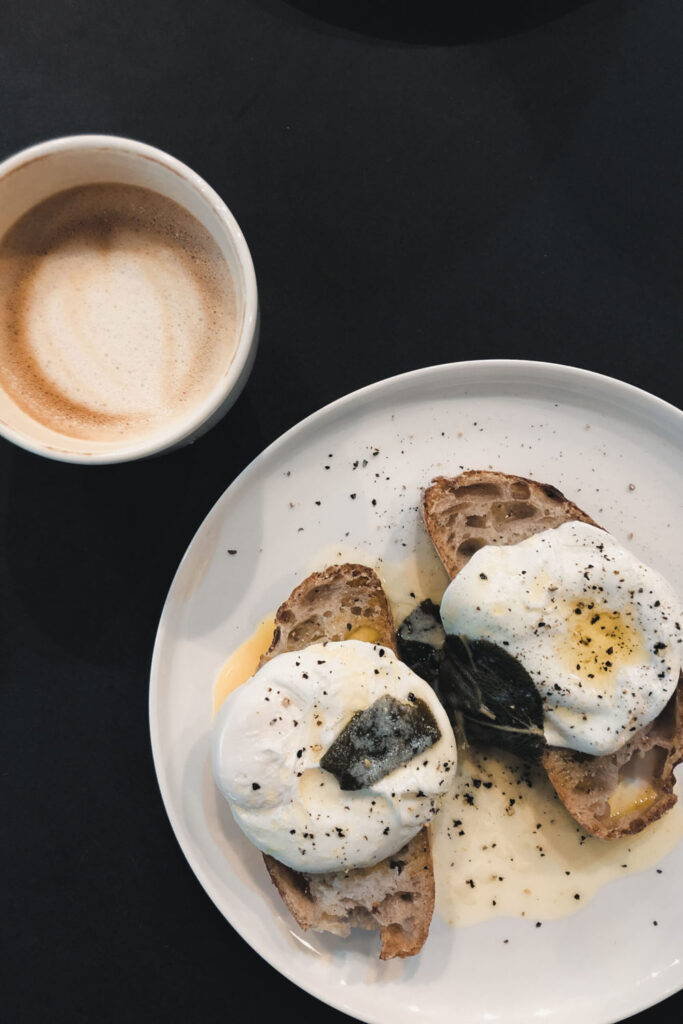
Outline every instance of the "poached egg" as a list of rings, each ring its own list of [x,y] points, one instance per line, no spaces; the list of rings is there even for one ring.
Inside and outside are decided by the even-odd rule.
[[[358,640],[314,644],[300,651],[280,654],[262,666],[255,675],[226,698],[215,719],[212,742],[213,775],[227,801],[238,825],[258,848],[297,871],[322,872],[371,866],[398,851],[432,819],[456,772],[457,754],[452,728],[445,712],[430,686],[400,661],[390,649]],[[354,716],[388,695],[401,702],[420,700],[426,704],[441,734],[435,743],[364,788],[343,791],[335,775],[319,766],[321,759]]]
[[[662,711],[678,684],[683,640],[681,607],[673,588],[658,572],[644,565],[607,532],[583,522],[569,522],[512,545],[481,547],[451,582],[442,599],[441,614],[445,632],[499,644],[525,667],[541,696],[544,710],[544,733],[547,743],[593,755],[612,754]]]

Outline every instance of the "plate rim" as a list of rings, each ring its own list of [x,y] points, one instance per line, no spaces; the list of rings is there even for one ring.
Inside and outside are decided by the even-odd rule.
[[[186,850],[181,837],[187,832],[181,824],[171,801],[170,787],[164,772],[160,729],[155,703],[159,695],[161,650],[165,639],[165,628],[175,587],[193,548],[209,521],[230,492],[238,489],[245,477],[262,464],[275,450],[306,430],[314,423],[355,402],[362,401],[409,380],[415,381],[460,369],[466,372],[526,371],[552,374],[575,382],[581,380],[606,387],[641,405],[648,406],[683,423],[683,410],[663,399],[635,385],[611,376],[583,368],[550,361],[507,359],[480,359],[448,362],[418,368],[378,380],[341,396],[312,412],[284,431],[256,455],[225,488],[199,523],[179,562],[169,586],[157,625],[150,667],[148,703],[148,715],[151,750],[157,784],[174,837],[187,863],[206,894],[229,926],[272,968],[315,999],[365,1024],[386,1024],[385,1017],[372,1014],[359,1014],[342,1000],[320,995],[308,984],[299,980],[287,966],[274,963],[259,943],[246,937],[242,929],[228,918],[217,902],[212,882],[206,877],[203,869]],[[629,1007],[629,1015],[638,1014],[662,1002],[683,988],[679,986],[670,988],[664,994]],[[600,1024],[614,1024],[625,1019],[620,1015],[601,1018]]]

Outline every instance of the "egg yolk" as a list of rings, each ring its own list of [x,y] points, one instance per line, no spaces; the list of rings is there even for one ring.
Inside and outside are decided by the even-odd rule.
[[[345,639],[352,639],[375,644],[379,643],[381,639],[380,634],[374,627],[366,625],[361,625],[351,631]]]
[[[226,697],[255,673],[262,655],[267,651],[272,641],[275,624],[274,616],[264,618],[255,631],[231,656],[219,672],[214,688],[214,697],[213,710],[214,716]]]
[[[577,601],[568,606],[566,618],[567,631],[558,651],[566,668],[580,676],[582,682],[603,688],[614,681],[615,673],[620,667],[650,660],[642,634],[635,624],[635,610],[630,606],[621,611],[612,611],[607,606],[592,602]]]

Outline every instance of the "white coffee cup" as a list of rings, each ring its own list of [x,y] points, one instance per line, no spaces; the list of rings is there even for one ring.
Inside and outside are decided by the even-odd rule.
[[[130,139],[101,135],[84,135],[55,139],[31,147],[0,163],[0,239],[22,215],[48,198],[67,189],[101,183],[139,186],[160,194],[188,211],[210,233],[227,265],[234,284],[237,338],[232,358],[212,390],[184,413],[144,437],[99,440],[71,437],[61,433],[28,414],[0,384],[0,435],[34,453],[61,461],[92,464],[116,463],[150,456],[192,442],[222,418],[241,392],[252,368],[258,340],[258,300],[255,274],[249,249],[235,218],[215,191],[184,163],[153,147]]]

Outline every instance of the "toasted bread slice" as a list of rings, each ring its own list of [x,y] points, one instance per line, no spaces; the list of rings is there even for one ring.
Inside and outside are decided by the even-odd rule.
[[[372,569],[355,563],[330,567],[307,577],[281,606],[276,613],[273,641],[261,660],[260,665],[282,653],[298,650],[317,642],[353,639],[368,641],[388,647],[396,653],[396,643],[392,617],[380,580]]]
[[[670,809],[677,800],[673,792],[675,766],[683,760],[683,673],[677,689],[662,713],[615,754],[599,756],[586,755],[564,748],[545,747],[543,765],[556,792],[571,814],[590,834],[606,839],[637,833]],[[557,527],[568,521],[578,520],[597,526],[591,518],[553,486],[506,474],[490,471],[468,471],[454,478],[437,477],[423,495],[423,513],[426,526],[435,547],[452,579],[477,550],[487,544],[514,544],[544,530]],[[610,799],[615,800],[621,778],[646,773],[640,799],[618,811],[610,809]],[[644,773],[635,772],[640,765]]]
[[[324,930],[346,937],[352,928],[380,929],[382,945],[380,956],[383,960],[414,955],[419,952],[427,938],[433,910],[434,896],[434,883],[429,830],[425,828],[395,855],[368,869],[355,869],[348,872],[302,875],[265,854],[264,859],[271,878],[298,924],[304,929]]]
[[[612,755],[590,756],[563,748],[546,747],[543,756],[543,765],[553,786],[570,813],[590,834],[609,839],[635,834],[660,817],[678,801],[673,789],[675,780],[674,769],[683,759],[683,676],[662,714],[641,730],[623,747]],[[612,814],[611,806],[626,768],[635,769],[640,762],[643,768],[639,774],[641,782],[631,781],[636,795],[632,806]]]
[[[384,960],[417,954],[426,940],[434,908],[434,880],[429,831],[425,826],[401,851],[371,868],[328,873],[299,873],[264,853],[266,867],[284,902],[301,928],[347,935],[352,927],[379,929],[382,943],[380,958]],[[390,610],[380,582],[374,571],[361,565],[348,564],[332,567],[310,576],[295,589],[276,614],[273,642],[262,659],[261,664],[283,652],[299,650],[315,642],[355,639],[366,640],[396,650],[395,635]]]
[[[450,577],[454,577],[480,547],[492,544],[505,545],[517,543],[547,529],[553,528],[572,520],[578,520],[597,526],[593,520],[552,485],[542,484],[521,477],[489,471],[467,471],[454,478],[437,477],[423,495],[423,515],[431,539]]]

